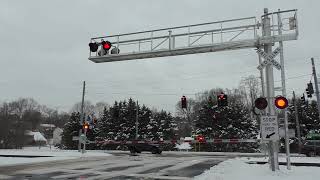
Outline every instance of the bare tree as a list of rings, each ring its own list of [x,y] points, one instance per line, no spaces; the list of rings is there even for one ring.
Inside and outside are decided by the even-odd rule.
[[[259,78],[252,75],[249,76],[244,78],[243,78],[240,83],[239,88],[247,99],[246,100],[248,106],[251,107],[254,103],[255,99],[259,96],[260,92],[260,88],[259,87],[260,83],[259,82]]]

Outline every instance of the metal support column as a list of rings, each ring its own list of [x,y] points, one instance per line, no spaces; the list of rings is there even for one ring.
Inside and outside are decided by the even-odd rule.
[[[137,100],[136,109],[136,116],[135,129],[135,138],[137,141],[138,137],[138,111],[139,105],[138,107],[138,102]]]
[[[82,94],[81,109],[80,120],[80,124],[82,127],[84,120],[84,104],[85,88],[85,81],[83,81],[83,90]],[[78,150],[80,153],[81,149],[81,144],[80,140],[79,141],[78,146]],[[79,140],[80,138],[80,137],[82,133],[82,129],[80,129],[79,131]]]
[[[287,165],[287,169],[290,170],[291,168],[290,155],[290,151],[288,129],[288,117],[287,110],[286,107],[283,111],[284,115],[284,122],[285,140],[286,157]],[[286,97],[286,92],[285,73],[284,61],[283,48],[283,41],[279,41],[280,53],[281,74],[282,92],[283,97]],[[279,13],[277,14],[278,18],[278,31],[279,35],[282,35],[282,25],[281,14]],[[280,9],[278,9],[278,12],[280,12]]]
[[[302,144],[301,137],[300,124],[298,116],[298,110],[296,100],[295,92],[293,90],[293,97],[294,109],[295,113],[296,127],[298,139],[299,149],[299,153],[301,153]]]
[[[314,62],[314,58],[311,58],[312,66],[314,81],[316,91],[315,94],[316,92],[317,104],[319,116],[319,120],[320,118],[320,100],[319,89],[317,77],[315,66]]]
[[[273,103],[274,101],[274,82],[273,69],[273,65],[269,63],[266,67],[266,95],[268,102],[267,115],[274,116],[275,114],[275,107]],[[277,146],[278,141],[269,141],[269,148],[270,152],[269,153],[272,172],[279,169],[278,156],[278,148],[277,150],[278,144]],[[263,16],[262,23],[262,31],[263,37],[270,37],[271,35],[271,28],[270,19],[268,15],[268,9],[266,8],[265,7],[264,12],[265,16]],[[271,54],[272,52],[272,44],[268,43],[264,44],[264,50],[267,54]]]

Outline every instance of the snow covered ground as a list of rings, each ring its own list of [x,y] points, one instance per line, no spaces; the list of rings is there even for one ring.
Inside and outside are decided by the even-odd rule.
[[[237,158],[235,159],[231,159],[223,162],[218,165],[213,167],[209,170],[198,176],[193,179],[198,180],[233,180],[237,179],[254,180],[302,180],[300,179],[307,180],[315,180],[319,179],[320,175],[320,167],[301,167],[303,166],[298,167],[292,166],[292,170],[287,170],[285,166],[280,166],[280,171],[272,172],[269,168],[268,164],[263,165],[251,164],[246,163],[252,160],[263,160],[263,158]],[[315,162],[319,162],[320,158],[315,158],[297,157],[292,159],[294,163],[295,162],[308,162],[310,161]]]
[[[93,157],[110,156],[110,154],[106,153],[103,151],[87,151],[87,153],[83,154],[80,153],[76,150],[61,150],[53,148],[52,147],[51,151],[49,147],[41,147],[40,149],[37,147],[27,147],[23,149],[1,149],[0,151],[0,155],[5,155],[34,156],[53,156],[51,157],[38,157],[34,158],[12,157],[0,157],[0,166],[14,165],[21,164],[50,161],[63,160],[82,158],[89,157]]]

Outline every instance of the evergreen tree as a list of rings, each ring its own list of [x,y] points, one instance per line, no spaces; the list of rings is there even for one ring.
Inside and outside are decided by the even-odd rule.
[[[67,149],[77,149],[78,147],[78,141],[73,141],[72,138],[74,136],[78,136],[79,134],[79,129],[80,129],[83,127],[79,124],[80,120],[80,113],[72,113],[71,117],[70,118],[69,122],[67,122],[64,126],[62,136],[62,140],[61,142],[64,148]]]
[[[320,133],[320,122],[318,114],[317,103],[316,101],[312,101],[308,103],[302,103],[300,99],[296,99],[298,112],[298,117],[300,125],[301,136],[304,137],[311,131],[313,131],[317,133]],[[295,109],[293,104],[292,104],[288,107],[288,111],[289,117],[288,115],[289,127],[291,129],[296,129]]]

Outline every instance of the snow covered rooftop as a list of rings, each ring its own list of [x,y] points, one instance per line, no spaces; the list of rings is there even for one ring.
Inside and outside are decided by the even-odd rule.
[[[47,142],[47,140],[40,132],[26,131],[26,133],[24,134],[33,136],[35,141],[43,141]]]

